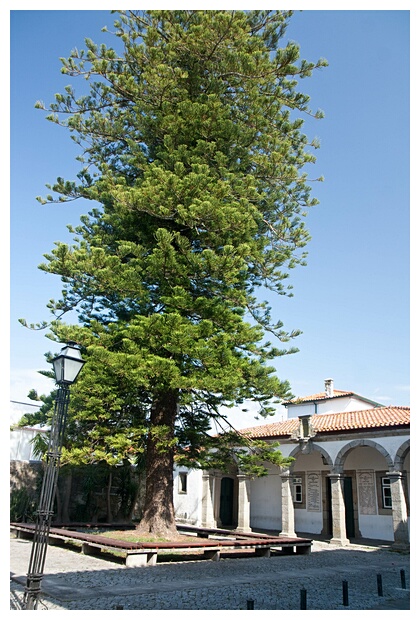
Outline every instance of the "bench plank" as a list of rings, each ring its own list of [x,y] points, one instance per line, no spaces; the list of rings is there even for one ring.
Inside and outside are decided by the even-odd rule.
[[[123,552],[126,556],[126,565],[130,567],[147,566],[152,566],[156,564],[159,551],[167,551],[183,554],[201,552],[207,560],[220,561],[220,551],[255,550],[255,555],[261,557],[270,557],[272,548],[273,551],[281,549],[283,553],[309,554],[311,550],[312,540],[300,538],[276,537],[255,533],[248,535],[241,534],[237,536],[232,530],[215,530],[204,529],[204,534],[217,534],[217,538],[210,539],[190,540],[183,542],[166,542],[146,543],[123,541],[102,536],[61,528],[51,527],[49,537],[52,544],[58,541],[62,542],[81,543],[83,554],[98,554],[102,550]],[[33,535],[35,528],[35,524],[10,523],[10,528],[18,536],[27,537]],[[221,537],[225,532],[228,536],[225,540]]]

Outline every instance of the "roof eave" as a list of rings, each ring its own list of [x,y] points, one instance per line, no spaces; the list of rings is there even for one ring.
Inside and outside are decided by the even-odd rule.
[[[304,404],[313,404],[323,402],[330,400],[334,400],[340,398],[344,398],[355,397],[359,399],[376,407],[385,407],[386,405],[380,403],[359,395],[353,392],[348,392],[348,393],[333,395],[335,396],[328,396],[317,398],[305,400],[304,399],[300,400],[297,399],[295,402],[291,401],[284,401],[282,404],[287,407],[300,406]]]

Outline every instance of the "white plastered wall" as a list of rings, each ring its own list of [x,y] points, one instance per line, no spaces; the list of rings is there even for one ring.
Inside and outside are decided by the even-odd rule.
[[[202,502],[202,472],[199,470],[188,470],[184,467],[180,468],[176,468],[174,474],[174,502],[175,514],[176,520],[180,523],[201,526]],[[181,491],[179,473],[187,473],[187,489],[185,493]]]

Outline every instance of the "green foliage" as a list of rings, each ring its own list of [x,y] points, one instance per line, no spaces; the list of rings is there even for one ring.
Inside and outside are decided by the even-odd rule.
[[[28,492],[26,488],[19,489],[13,489],[10,494],[10,522],[33,522],[36,520],[37,504],[36,498],[32,497]]]
[[[38,433],[32,438],[31,442],[33,446],[33,453],[36,458],[40,458],[46,454],[48,447],[48,437],[44,434]]]
[[[31,389],[28,394],[28,398],[34,401],[43,403],[35,413],[27,413],[22,416],[16,426],[20,427],[25,426],[34,426],[39,424],[42,427],[50,424],[54,409],[56,394],[56,390],[53,390],[49,395],[38,395],[35,389]],[[50,376],[54,373],[52,372],[39,371],[44,375]],[[39,443],[39,454],[43,452],[41,443]],[[46,357],[49,361],[51,359],[51,355],[47,353]],[[35,439],[36,442],[41,442],[43,439]]]
[[[67,492],[71,492],[67,498],[69,519],[75,522],[97,520],[102,522],[107,521],[121,522],[130,518],[134,504],[137,498],[137,493],[139,485],[139,472],[126,462],[120,463],[117,467],[113,467],[104,462],[96,464],[63,464],[58,481],[58,489],[63,503]],[[71,485],[67,486],[67,480],[71,478]]]
[[[302,134],[304,115],[321,117],[323,113],[310,111],[309,97],[298,90],[298,80],[327,65],[322,59],[314,63],[299,59],[299,46],[293,42],[280,47],[292,11],[117,11],[115,50],[86,39],[86,50],[75,50],[62,62],[65,75],[88,79],[90,93],[78,98],[70,85],[48,109],[48,120],[65,126],[80,149],[81,168],[76,180],[57,179],[45,201],[71,201],[80,197],[91,200],[95,206],[76,228],[69,227],[75,236],[74,244],[57,243],[40,269],[60,276],[64,287],[60,301],[50,300],[52,338],[60,342],[73,340],[82,344],[86,365],[73,391],[64,462],[118,463],[123,458],[143,464],[148,438],[160,437],[159,446],[198,466],[222,468],[232,456],[233,443],[242,443],[238,435],[211,437],[212,420],[221,419],[220,407],[239,405],[249,398],[260,403],[262,416],[272,413],[272,401],[291,398],[289,382],[279,380],[268,361],[297,350],[288,344],[300,331],[286,331],[261,296],[264,288],[286,297],[292,293],[287,282],[291,269],[306,262],[303,249],[310,238],[303,222],[307,209],[318,202],[310,196],[306,168],[315,161],[313,150],[319,145]],[[170,428],[149,424],[153,405],[165,394],[178,394]],[[282,459],[259,444],[250,451],[249,444],[234,457],[254,475],[262,472],[255,461]],[[64,325],[61,319],[69,310],[79,313],[79,325]],[[267,335],[283,344],[280,349],[267,340]]]
[[[265,476],[267,472],[267,465],[271,463],[280,468],[288,468],[293,461],[293,457],[284,457],[278,449],[280,444],[276,442],[268,443],[263,441],[251,440],[239,432],[233,430],[216,436],[204,435],[195,437],[195,441],[191,441],[186,449],[178,451],[176,455],[176,461],[179,466],[185,466],[190,468],[209,469],[219,470],[223,472],[229,472],[233,466],[243,473],[253,477]]]

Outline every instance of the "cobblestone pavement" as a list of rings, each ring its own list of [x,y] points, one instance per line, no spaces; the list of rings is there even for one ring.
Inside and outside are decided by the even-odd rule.
[[[253,600],[254,610],[300,610],[301,590],[306,590],[307,610],[326,610],[409,609],[410,565],[410,554],[393,551],[387,547],[354,545],[344,548],[336,548],[324,542],[315,541],[310,555],[274,555],[270,558],[243,557],[222,559],[218,562],[203,560],[183,562],[160,562],[154,567],[127,568],[124,564],[92,556],[83,555],[78,551],[51,545],[48,549],[39,610],[246,610]],[[21,607],[32,541],[11,539],[10,609],[18,611]],[[348,582],[348,606],[343,606],[343,580]],[[383,596],[378,596],[377,574],[382,576]],[[406,589],[402,588],[401,569],[405,575]]]

